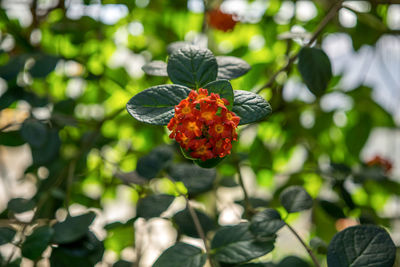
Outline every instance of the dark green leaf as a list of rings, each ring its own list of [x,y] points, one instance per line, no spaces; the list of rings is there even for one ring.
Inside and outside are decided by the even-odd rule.
[[[299,57],[298,68],[304,82],[312,93],[317,96],[322,96],[326,90],[329,82],[332,76],[331,64],[329,58],[322,49],[315,48],[303,47],[299,53]]]
[[[251,220],[250,228],[249,228],[252,233],[258,238],[268,237],[274,234],[281,228],[285,225],[285,222],[282,220],[280,215],[276,210],[268,208],[254,215],[254,216]]]
[[[225,157],[221,158],[220,157],[216,157],[216,158],[209,159],[204,161],[200,160],[194,160],[194,163],[199,166],[203,168],[208,168],[208,169],[216,167],[221,161],[225,159]]]
[[[6,132],[1,132],[0,135],[0,145],[9,146],[18,146],[22,145],[26,143],[21,136],[19,131],[10,131]]]
[[[190,91],[190,88],[178,85],[169,84],[165,85],[160,85],[149,88],[139,93],[129,100],[127,107],[129,114],[139,121],[151,124],[160,125],[167,125],[172,117],[174,116],[174,107],[180,103],[180,101],[187,97]]]
[[[20,71],[22,71],[23,68],[27,57],[26,55],[21,55],[19,56],[11,57],[7,64],[2,66],[0,66],[0,77],[8,81],[15,79]]]
[[[5,227],[0,227],[0,246],[8,243],[12,242],[16,233],[17,232],[13,229]]]
[[[142,67],[142,70],[147,74],[157,76],[168,76],[167,69],[167,64],[163,61],[162,61],[156,60],[158,61],[153,61],[146,64]]]
[[[188,209],[184,209],[173,216],[173,220],[178,227],[179,231],[183,234],[191,237],[198,238],[199,238],[195,225],[189,210]],[[215,228],[215,225],[213,221],[209,216],[202,212],[197,210],[195,210],[197,216],[199,220],[205,234]]]
[[[21,248],[22,254],[23,256],[32,260],[36,260],[39,259],[44,251],[48,246],[54,232],[54,230],[48,226],[41,226],[43,227],[36,228],[31,235],[28,236],[24,242]]]
[[[216,169],[204,169],[192,164],[177,164],[172,166],[169,170],[169,174],[174,180],[183,182],[183,183],[188,190],[189,194],[196,194],[205,192],[211,189],[214,181],[216,177]]]
[[[156,177],[157,174],[169,164],[173,157],[173,152],[171,148],[167,146],[161,146],[154,149],[147,155],[140,158],[137,163],[136,170],[138,174],[144,178],[149,179]]]
[[[55,69],[56,65],[59,60],[59,58],[54,56],[44,54],[40,54],[38,55],[34,55],[35,63],[31,69],[29,71],[33,77],[38,78],[43,78],[45,77]]]
[[[161,194],[157,195],[151,195],[146,197],[139,200],[137,204],[137,216],[142,218],[149,219],[154,217],[158,217],[162,214],[161,213],[168,209],[168,208],[173,201],[175,197],[171,195]]]
[[[203,267],[206,261],[207,255],[203,254],[201,249],[191,245],[179,242],[174,245],[163,252],[153,265],[153,267]]]
[[[343,211],[343,208],[342,208],[335,203],[325,200],[320,200],[319,203],[323,210],[327,213],[334,218],[338,219],[341,218],[346,218],[346,217]]]
[[[301,211],[312,208],[313,202],[313,201],[311,197],[302,187],[298,186],[291,186],[287,188],[280,194],[280,201],[284,208],[290,213],[292,213]]]
[[[211,82],[204,86],[205,89],[208,89],[209,94],[214,93],[219,94],[220,97],[225,99],[228,100],[229,104],[227,107],[231,111],[233,106],[234,100],[234,96],[233,89],[229,81],[227,80],[219,80]]]
[[[30,200],[22,198],[14,198],[9,201],[8,204],[7,209],[15,213],[22,213],[31,210],[33,210],[35,206],[35,202],[32,200]]]
[[[247,73],[251,68],[251,66],[245,61],[239,58],[230,56],[217,56],[216,58],[218,66],[218,79],[222,79],[231,80],[239,77]]]
[[[29,143],[32,147],[36,147],[37,148],[43,145],[47,138],[47,129],[45,125],[38,121],[29,119],[24,121],[20,130],[22,138]]]
[[[278,265],[277,263],[277,267],[310,267],[310,266],[307,262],[302,259],[295,256],[289,256],[280,261]]]
[[[272,237],[268,240],[258,241],[254,235],[250,232],[248,223],[243,223],[233,226],[226,226],[219,229],[216,233],[212,241],[211,246],[214,255],[212,256],[217,260],[226,263],[242,263],[262,256],[273,250],[274,246],[275,237]]]
[[[72,243],[66,244],[62,244],[57,246],[52,249],[52,253],[50,259],[51,266],[62,267],[79,266],[83,266],[87,267],[94,266],[102,259],[104,251],[104,246],[102,242],[98,240],[94,234],[89,232],[80,239]]]
[[[89,227],[95,218],[96,214],[91,212],[85,214],[77,216],[71,217],[72,216],[67,217],[65,221],[56,223],[53,227],[54,231],[54,235],[53,236],[52,241],[57,244],[64,244],[73,242],[78,240],[86,235],[88,231]]]
[[[217,61],[211,51],[207,49],[198,48],[191,46],[186,46],[173,53],[168,60],[167,69],[168,75],[173,83],[183,85],[193,89],[196,89],[202,87],[208,83],[216,80],[218,69]]]
[[[258,95],[254,93],[246,91],[238,90],[234,90],[234,102],[233,111],[236,115],[240,117],[240,125],[246,124],[258,121],[263,119],[272,112],[271,106],[265,99]]]
[[[349,151],[352,155],[358,159],[361,151],[368,139],[368,138],[373,126],[373,124],[369,115],[370,114],[363,114],[357,121],[354,125],[348,128],[345,138],[346,145]]]
[[[134,266],[134,263],[132,262],[126,261],[124,260],[120,260],[116,262],[111,266],[114,267],[130,267]]]
[[[388,233],[382,228],[372,225],[358,225],[360,226],[349,227],[335,235],[329,245],[327,259],[329,267],[365,267],[369,266],[392,267],[394,263],[396,254],[396,248]]]
[[[56,129],[49,129],[47,132],[46,141],[39,147],[31,147],[31,150],[34,164],[37,165],[43,165],[50,162],[56,160],[61,145],[61,141],[58,134],[58,130]]]

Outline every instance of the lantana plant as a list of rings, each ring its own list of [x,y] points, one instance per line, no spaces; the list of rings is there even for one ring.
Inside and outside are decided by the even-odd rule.
[[[183,155],[202,167],[209,168],[214,167],[227,156],[231,153],[232,142],[237,140],[237,126],[259,121],[271,113],[271,107],[265,99],[254,93],[242,90],[233,90],[229,80],[245,74],[251,68],[246,62],[238,58],[232,57],[215,57],[210,50],[188,45],[184,45],[172,51],[167,63],[160,61],[153,61],[142,68],[149,74],[163,76],[167,75],[174,84],[167,84],[150,87],[134,96],[127,104],[128,112],[139,121],[150,124],[167,126],[171,132],[169,136],[180,144]]]

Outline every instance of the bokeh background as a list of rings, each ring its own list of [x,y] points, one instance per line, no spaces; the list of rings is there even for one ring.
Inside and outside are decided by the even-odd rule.
[[[151,86],[170,82],[168,78],[148,76],[140,68],[152,60],[167,60],[167,45],[173,42],[184,41],[211,49],[215,55],[237,56],[245,60],[253,67],[247,75],[232,81],[233,89],[255,91],[267,82],[276,70],[283,66],[289,56],[297,52],[308,40],[334,1],[227,0],[216,1],[188,0],[161,1],[157,0],[1,0],[0,16],[0,226],[21,227],[19,223],[31,221],[35,205],[44,194],[50,194],[40,211],[38,223],[66,218],[67,212],[75,216],[90,209],[99,214],[91,228],[99,240],[104,241],[105,253],[98,266],[110,266],[119,260],[134,262],[139,266],[151,266],[160,253],[175,242],[177,235],[176,227],[169,218],[185,207],[185,202],[177,198],[161,218],[129,220],[135,217],[137,200],[149,191],[174,194],[173,186],[161,175],[147,185],[138,185],[135,171],[138,159],[160,145],[173,144],[165,127],[149,126],[134,120],[125,110],[126,103],[135,94]],[[277,194],[288,184],[302,184],[314,198],[332,203],[344,213],[339,216],[318,202],[312,211],[292,216],[290,220],[305,239],[318,235],[327,243],[343,225],[370,221],[387,227],[395,243],[400,245],[400,89],[400,1],[344,1],[344,6],[324,30],[314,45],[322,48],[330,58],[334,76],[325,95],[317,100],[302,82],[296,66],[277,76],[275,84],[260,93],[272,104],[273,113],[266,121],[240,128],[240,139],[232,151],[242,160],[240,166],[248,191],[257,205],[278,207]],[[242,221],[242,192],[236,183],[237,175],[233,160],[227,159],[217,168],[217,179],[212,190],[194,197],[195,204],[221,226]],[[281,230],[274,252],[266,257],[274,261],[289,255],[308,257],[289,232]],[[40,122],[45,126],[46,142],[36,147],[21,140],[20,127],[25,120]],[[237,23],[232,30],[226,32],[207,26],[206,11],[219,7],[224,13],[233,14]],[[10,212],[9,200],[20,198],[34,202],[33,207]],[[12,244],[0,245],[1,258],[20,258],[20,252]],[[370,162],[377,156],[391,163],[391,169]],[[46,266],[52,249],[48,248],[37,266]],[[186,242],[202,246],[199,239],[182,236]],[[21,266],[33,266],[33,261],[23,258]],[[105,227],[115,222],[122,222],[120,228]],[[178,152],[174,161],[186,162]],[[350,195],[351,203],[342,199],[345,194]]]

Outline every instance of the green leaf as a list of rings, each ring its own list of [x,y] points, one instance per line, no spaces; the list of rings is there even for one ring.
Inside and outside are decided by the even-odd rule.
[[[183,182],[183,183],[188,190],[188,194],[197,194],[205,192],[211,189],[213,185],[214,181],[216,177],[216,169],[204,169],[192,164],[188,164],[184,163],[185,164],[177,164],[172,166],[169,170],[169,174],[174,180]]]
[[[47,136],[47,129],[45,125],[40,122],[35,120],[28,119],[24,121],[20,130],[22,138],[32,146],[37,148],[43,145],[46,140]]]
[[[319,200],[319,204],[324,211],[331,216],[336,219],[342,218],[346,218],[346,217],[343,211],[343,208],[339,206],[335,203],[325,200]]]
[[[232,110],[236,115],[240,117],[240,125],[246,124],[258,121],[263,119],[272,112],[270,104],[262,97],[254,93],[247,91],[238,90],[234,90],[234,105]]]
[[[36,54],[38,55],[34,55],[35,63],[31,69],[29,71],[33,77],[38,78],[43,78],[45,77],[54,70],[59,60],[59,58],[51,55],[41,54]]]
[[[179,242],[169,248],[163,252],[153,265],[153,267],[200,267],[204,266],[207,257],[206,254],[203,254],[201,249],[191,245],[184,243]]]
[[[345,137],[345,142],[348,149],[351,154],[358,159],[361,151],[367,141],[371,131],[373,127],[373,123],[369,114],[364,113],[357,119],[356,123],[347,129]]]
[[[11,57],[7,64],[0,66],[0,77],[8,81],[12,80],[17,78],[18,73],[23,69],[25,62],[27,58],[27,55],[22,54],[22,55]]]
[[[373,225],[358,225],[360,226],[349,227],[335,235],[329,245],[328,250],[327,261],[329,267],[365,267],[369,266],[392,267],[394,263],[396,254],[396,248],[388,233],[383,228]]]
[[[180,101],[187,97],[191,89],[183,86],[170,84],[165,85],[162,85],[151,87],[139,93],[129,100],[127,107],[129,114],[139,121],[150,124],[159,125],[167,125],[172,117],[174,116],[174,107],[180,103]]]
[[[149,179],[156,177],[157,174],[169,164],[172,159],[174,154],[171,148],[167,146],[161,146],[154,149],[147,155],[140,158],[137,163],[136,170],[138,174],[144,178]]]
[[[6,227],[0,227],[0,246],[9,243],[11,243],[14,238],[16,231],[13,229]]]
[[[295,256],[289,256],[287,257],[286,257],[279,262],[279,264],[277,264],[277,267],[310,267],[310,266],[307,262],[300,258]]]
[[[233,106],[234,100],[234,94],[233,89],[229,81],[227,80],[219,80],[211,82],[204,86],[205,89],[208,89],[209,94],[214,93],[219,94],[220,97],[225,99],[228,100],[229,104],[227,107],[231,111]]]
[[[68,216],[65,221],[61,222],[57,222],[53,227],[54,231],[54,235],[53,236],[52,241],[57,244],[64,244],[73,242],[78,240],[86,235],[88,231],[91,224],[96,216],[96,213],[90,212],[85,214],[77,216],[71,217],[73,216]]]
[[[54,232],[54,231],[51,227],[47,226],[41,226],[43,227],[36,228],[31,235],[28,236],[24,242],[21,248],[22,254],[25,257],[35,261],[35,260],[39,259],[44,251],[48,246]]]
[[[168,77],[167,68],[167,64],[163,61],[156,60],[158,61],[153,61],[146,64],[142,67],[142,70],[147,74],[155,76],[164,76]]]
[[[329,82],[332,76],[331,64],[329,58],[322,49],[315,48],[303,47],[299,53],[299,57],[298,68],[304,82],[312,93],[317,96],[322,96],[326,90]]]
[[[187,208],[177,213],[173,216],[173,220],[178,227],[179,231],[183,234],[191,237],[198,238],[200,237],[197,232],[195,225],[189,210]],[[195,212],[199,220],[203,230],[205,234],[214,229],[215,227],[214,221],[207,215],[199,210],[195,210]]]
[[[207,49],[198,48],[191,46],[186,46],[172,53],[168,61],[167,68],[168,75],[172,82],[176,84],[184,85],[190,88],[196,89],[202,87],[208,83],[216,80],[218,69],[217,61],[211,51]]]
[[[170,195],[163,194],[159,194],[157,195],[151,195],[146,197],[139,200],[137,204],[137,216],[142,218],[149,219],[155,217],[159,217],[164,211],[168,209],[168,208],[175,198],[174,196]]]
[[[33,210],[35,206],[35,202],[32,200],[30,200],[22,198],[15,198],[8,201],[7,209],[15,213],[22,213],[31,210]]]
[[[285,223],[281,218],[280,214],[276,210],[268,208],[254,215],[254,216],[251,220],[250,228],[249,228],[252,233],[258,238],[268,237],[274,234],[285,225]]]
[[[275,236],[262,241],[257,240],[255,236],[250,232],[248,223],[243,223],[233,226],[226,226],[219,229],[216,233],[212,241],[211,246],[213,253],[213,257],[220,262],[229,263],[242,263],[262,256],[268,253],[274,249]]]
[[[90,232],[86,232],[88,233],[80,239],[72,243],[68,244],[63,244],[53,247],[51,256],[50,261],[51,266],[61,267],[80,266],[94,266],[103,258],[104,250],[104,246],[102,242],[98,240],[94,234]]]
[[[114,267],[130,267],[134,266],[134,263],[132,262],[126,261],[124,260],[120,260],[116,262],[111,266]]]
[[[220,162],[226,158],[227,157],[219,158],[221,157],[218,157],[210,159],[203,161],[198,159],[194,160],[194,163],[199,166],[203,168],[208,168],[208,169],[216,167]]]
[[[7,132],[1,132],[0,135],[0,145],[9,146],[20,146],[26,143],[21,136],[19,131],[9,131]]]
[[[57,159],[58,153],[61,145],[61,141],[57,129],[49,129],[47,132],[46,139],[44,143],[39,147],[31,147],[31,151],[34,164],[37,165],[43,165],[47,163],[51,162]]]
[[[312,208],[313,202],[313,201],[310,195],[300,186],[291,186],[287,188],[280,194],[280,201],[283,206],[287,211],[288,213],[292,213],[301,211]]]
[[[230,56],[217,56],[216,58],[218,66],[218,79],[222,79],[231,80],[239,77],[247,73],[251,68],[251,66],[245,61],[239,58]]]

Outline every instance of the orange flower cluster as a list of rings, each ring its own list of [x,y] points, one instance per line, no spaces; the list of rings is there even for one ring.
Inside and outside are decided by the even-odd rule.
[[[386,172],[384,173],[389,173],[393,167],[393,166],[392,162],[378,155],[376,155],[376,156],[365,163],[369,166],[378,166],[382,167],[382,169]]]
[[[236,129],[240,120],[235,114],[227,109],[228,101],[217,94],[211,93],[209,96],[207,89],[200,88],[198,91],[192,90],[187,98],[182,100],[175,108],[175,115],[170,121],[167,128],[172,131],[169,137],[176,140],[182,148],[189,152],[191,157],[200,159],[203,161],[218,157],[224,157],[229,154],[232,147],[231,141],[237,141],[237,136]]]
[[[208,24],[212,27],[219,30],[226,32],[232,30],[235,26],[237,22],[232,14],[222,12],[219,8],[208,11],[207,14]]]

